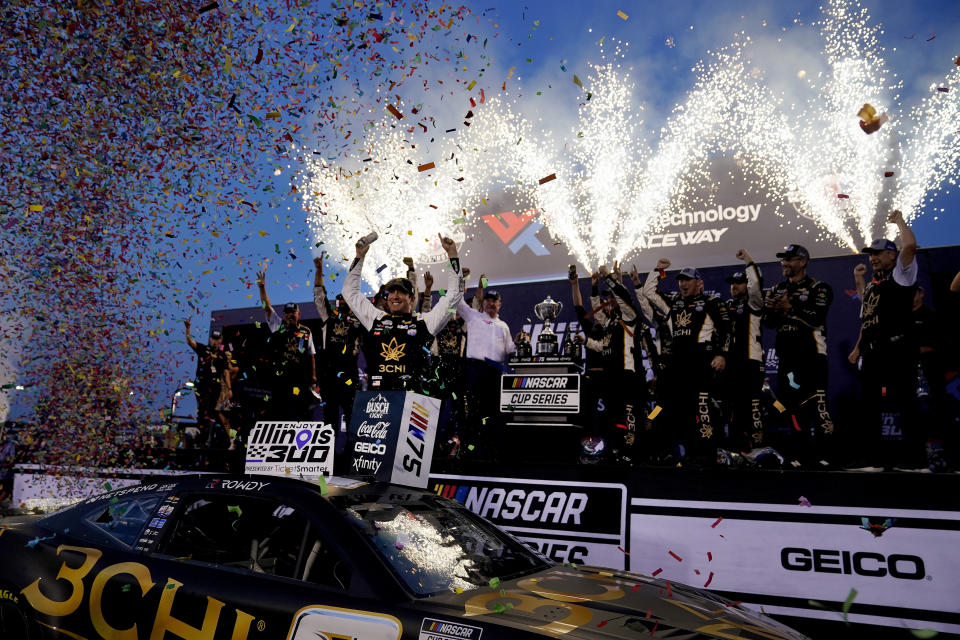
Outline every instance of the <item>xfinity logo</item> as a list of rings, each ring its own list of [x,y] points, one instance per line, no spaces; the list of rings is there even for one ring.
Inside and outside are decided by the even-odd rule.
[[[792,548],[788,547],[781,550],[781,564],[784,569],[795,571],[810,571],[822,573],[851,574],[869,577],[890,577],[909,580],[921,580],[926,576],[924,562],[919,556],[900,554],[892,554],[888,556],[874,552],[852,552],[845,550],[835,550]]]

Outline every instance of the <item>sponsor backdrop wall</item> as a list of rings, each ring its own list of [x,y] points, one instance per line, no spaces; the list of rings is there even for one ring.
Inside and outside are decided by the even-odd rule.
[[[433,492],[457,500],[556,561],[629,570],[716,591],[768,613],[842,621],[844,603],[856,590],[847,616],[850,621],[879,625],[907,626],[960,634],[960,558],[955,551],[960,543],[960,477],[911,474],[865,474],[806,472],[702,472],[672,469],[628,469],[585,466],[553,467],[525,465],[506,477],[492,478],[487,467],[477,465],[457,466],[437,460],[428,485]]]

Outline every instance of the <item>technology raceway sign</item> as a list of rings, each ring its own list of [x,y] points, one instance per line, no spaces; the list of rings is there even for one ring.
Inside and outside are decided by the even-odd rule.
[[[555,561],[622,569],[629,569],[625,552],[627,543],[626,528],[627,490],[624,484],[503,478],[435,474],[430,477],[430,489],[439,495],[457,500],[473,512],[489,520]]]
[[[848,618],[852,622],[934,629],[941,632],[960,633],[960,567],[957,551],[960,546],[960,512],[899,509],[866,510],[862,507],[804,506],[633,498],[632,502],[630,548],[633,570],[721,592],[769,613],[841,620],[843,603],[856,591]]]

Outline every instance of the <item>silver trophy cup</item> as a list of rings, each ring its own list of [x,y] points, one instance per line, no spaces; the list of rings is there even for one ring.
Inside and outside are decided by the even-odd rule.
[[[544,323],[544,327],[538,337],[536,351],[537,355],[558,355],[559,351],[558,338],[553,329],[553,322],[562,310],[563,307],[562,302],[552,300],[549,295],[545,300],[535,305],[534,310],[535,316]]]

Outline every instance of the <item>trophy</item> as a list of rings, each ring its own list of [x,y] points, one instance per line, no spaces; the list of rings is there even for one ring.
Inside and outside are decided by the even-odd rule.
[[[556,334],[553,330],[552,324],[561,311],[563,306],[561,302],[553,301],[551,297],[547,296],[545,300],[539,303],[534,306],[534,311],[537,318],[544,322],[544,328],[540,333],[538,338],[536,351],[538,355],[557,355],[559,350],[558,339]]]

